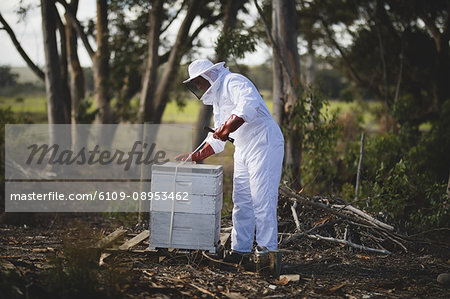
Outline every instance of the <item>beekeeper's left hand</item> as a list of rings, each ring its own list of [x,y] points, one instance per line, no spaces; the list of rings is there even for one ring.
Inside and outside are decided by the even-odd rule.
[[[232,114],[224,124],[217,129],[216,129],[214,134],[213,135],[214,138],[224,141],[228,140],[229,134],[237,130],[245,121],[240,117],[234,114]]]

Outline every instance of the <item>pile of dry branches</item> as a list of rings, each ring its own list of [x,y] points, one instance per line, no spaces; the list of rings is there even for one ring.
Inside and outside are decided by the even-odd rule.
[[[280,189],[280,208],[279,213],[283,220],[280,224],[280,232],[281,236],[280,247],[285,248],[292,247],[298,245],[305,239],[336,243],[342,244],[349,247],[373,253],[388,254],[397,251],[402,251],[407,252],[408,250],[405,244],[408,240],[408,237],[402,235],[395,231],[394,227],[377,219],[365,212],[339,199],[332,199],[324,197],[316,197],[310,198],[302,194],[296,193],[283,185]]]

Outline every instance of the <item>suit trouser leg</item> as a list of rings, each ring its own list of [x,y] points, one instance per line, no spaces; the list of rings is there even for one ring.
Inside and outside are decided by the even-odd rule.
[[[241,157],[235,153],[234,162],[233,193],[233,201],[234,205],[232,215],[233,227],[231,237],[231,248],[236,251],[243,252],[251,252],[253,245],[255,226],[255,219],[252,199],[249,180],[250,176],[246,165]]]
[[[278,246],[278,231],[277,216],[278,190],[281,177],[282,166],[282,162],[284,154],[284,149],[282,145],[261,152],[248,161],[248,166],[250,177],[250,186],[252,197],[254,210],[256,230],[256,240],[258,245],[265,246],[270,250],[276,250]]]

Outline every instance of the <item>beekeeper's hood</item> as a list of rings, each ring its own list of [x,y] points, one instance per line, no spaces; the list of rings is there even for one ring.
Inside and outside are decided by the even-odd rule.
[[[190,64],[188,68],[189,78],[183,81],[183,82],[188,88],[192,92],[201,100],[207,105],[212,105],[214,100],[214,90],[216,89],[219,82],[219,78],[224,74],[228,72],[228,68],[224,67],[225,62],[221,62],[214,64],[207,59],[199,59],[194,61]],[[205,91],[198,89],[196,85],[191,81],[200,76],[205,79],[209,82],[211,86]]]

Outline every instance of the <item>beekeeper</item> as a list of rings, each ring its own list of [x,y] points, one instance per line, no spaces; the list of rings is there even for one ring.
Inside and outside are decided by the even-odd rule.
[[[237,254],[248,253],[252,251],[256,227],[256,241],[258,246],[264,246],[271,250],[277,250],[277,211],[278,191],[281,175],[284,152],[284,141],[282,133],[279,127],[273,119],[265,103],[253,83],[242,75],[230,72],[228,68],[224,67],[224,62],[214,64],[206,59],[200,59],[192,62],[188,68],[189,78],[183,82],[204,104],[213,106],[215,130],[214,134],[210,133],[203,148],[196,153],[177,156],[176,160],[184,160],[188,158],[194,161],[201,161],[213,154],[223,152],[228,136],[234,138],[235,151],[234,155],[233,200],[234,206],[232,214],[233,226],[231,238],[231,244],[232,252]]]

